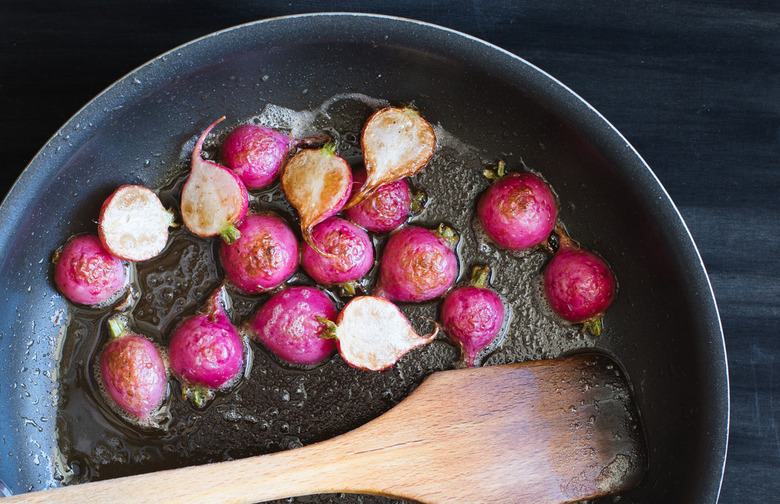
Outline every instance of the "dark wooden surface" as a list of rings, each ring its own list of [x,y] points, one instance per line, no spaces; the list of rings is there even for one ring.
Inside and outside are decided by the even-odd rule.
[[[448,1],[400,0],[392,2],[370,1],[136,1],[116,5],[90,0],[36,2],[5,0],[0,5],[0,141],[3,163],[0,173],[0,194],[4,194],[36,152],[72,114],[111,83],[144,62],[186,41],[232,25],[275,16],[315,11],[361,11],[403,16],[442,25],[482,38],[523,57],[560,79],[609,119],[641,153],[675,201],[691,231],[707,267],[718,302],[726,340],[731,382],[731,431],[728,459],[720,503],[774,502],[780,494],[780,223],[780,6],[777,1],[572,2],[561,0],[538,2],[499,0]]]

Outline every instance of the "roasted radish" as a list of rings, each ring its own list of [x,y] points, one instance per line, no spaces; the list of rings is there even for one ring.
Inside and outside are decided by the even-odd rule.
[[[316,250],[320,251],[313,242],[310,234],[313,227],[341,210],[349,196],[352,184],[352,173],[350,165],[342,158],[335,153],[335,144],[330,143],[319,149],[305,149],[300,151],[285,165],[281,178],[281,186],[287,198],[299,214],[303,237],[306,242]]]
[[[126,320],[120,316],[115,316],[108,321],[111,338],[102,351],[99,359],[98,376],[102,391],[113,408],[122,416],[143,426],[152,427],[156,425],[153,417],[163,401],[167,391],[167,371],[163,356],[157,346],[145,337],[128,330]]]
[[[174,216],[170,210],[166,210],[155,193],[146,187],[135,185],[125,185],[120,187],[109,196],[103,204],[98,222],[98,234],[105,248],[114,255],[122,259],[136,262],[150,259],[158,255],[167,244],[169,227],[173,226]]]
[[[281,168],[293,149],[301,147],[311,147],[322,144],[330,139],[326,137],[315,137],[300,139],[294,139],[271,128],[252,124],[246,124],[236,128],[227,136],[222,145],[222,155],[226,165],[238,175],[248,189],[259,189],[269,186],[278,178]]]
[[[174,331],[169,342],[169,358],[172,371],[181,382],[183,397],[191,401],[198,407],[204,406],[214,395],[215,391],[227,389],[237,382],[242,373],[246,359],[244,342],[241,336],[228,318],[224,306],[224,289],[220,288],[212,294],[202,312],[185,319]]]
[[[314,281],[320,284],[329,285],[344,285],[349,293],[355,293],[353,283],[365,275],[373,267],[374,257],[372,242],[366,231],[345,220],[338,217],[331,217],[314,227],[311,234],[312,240],[325,255],[316,251],[307,244],[303,244],[302,263],[304,269]]]
[[[129,285],[124,262],[106,250],[98,237],[93,235],[81,235],[71,239],[61,250],[55,253],[54,260],[54,281],[60,291],[66,298],[75,303],[91,306],[100,307],[110,304],[119,298]]]
[[[329,327],[322,337],[332,338],[336,339],[339,352],[345,362],[356,368],[373,371],[383,370],[393,365],[402,357],[411,350],[431,342],[438,334],[438,324],[433,333],[423,336],[417,335],[408,320],[392,302],[382,298],[371,296],[361,296],[353,299],[342,309],[335,323],[325,320],[321,321]]]
[[[431,125],[421,117],[417,111],[409,107],[404,108],[386,107],[372,114],[364,126],[361,136],[361,144],[367,177],[366,182],[358,193],[351,197],[346,208],[350,208],[359,203],[381,186],[418,173],[428,162],[435,151],[436,137]]]
[[[454,231],[442,224],[435,231],[417,226],[408,226],[400,229],[390,237],[386,244],[381,260],[378,283],[374,294],[393,301],[406,302],[417,302],[426,301],[440,296],[452,286],[458,274],[458,264],[457,257],[453,250],[458,239]]]
[[[441,308],[441,321],[442,327],[446,333],[460,348],[463,361],[467,367],[473,367],[478,364],[480,353],[493,343],[499,336],[503,326],[505,313],[503,303],[497,294],[487,287],[490,270],[488,266],[477,266],[473,271],[470,285],[457,287],[447,294]]]
[[[378,187],[373,193],[354,206],[344,211],[345,217],[359,226],[369,231],[380,233],[385,233],[400,227],[409,217],[411,213],[421,210],[426,204],[426,196],[424,192],[412,194],[406,179],[401,179]],[[364,169],[359,169],[353,173],[354,181],[352,195],[357,194],[365,183],[366,173]]]
[[[505,174],[505,164],[502,160],[495,170],[486,170],[485,175],[495,181],[491,186],[479,199],[477,210],[477,216],[486,234],[498,245],[511,250],[522,250],[546,244],[556,222],[557,212],[557,202],[550,188],[542,178],[530,172]]]
[[[544,273],[544,287],[546,296],[553,311],[567,321],[581,323],[596,337],[602,332],[601,318],[614,299],[617,287],[615,278],[609,266],[597,255],[582,248],[567,236],[565,232],[559,228],[559,249],[547,266]]]
[[[221,261],[227,277],[236,286],[247,293],[256,294],[273,289],[292,276],[297,268],[299,260],[299,247],[295,235],[285,221],[278,217],[270,215],[249,215],[238,228],[241,236],[234,244],[221,243],[220,252]]]
[[[298,286],[288,288],[271,297],[259,310],[246,327],[248,332],[274,354],[282,360],[295,365],[314,365],[326,359],[336,350],[334,341],[320,337],[325,327],[321,320],[336,320],[337,310],[332,300],[323,292],[315,288]]]
[[[181,202],[181,212],[184,225],[194,234],[201,237],[220,236],[228,243],[234,242],[240,235],[236,227],[245,217],[248,207],[248,195],[247,190],[240,178],[231,170],[214,162],[203,159],[201,155],[204,140],[215,125],[224,120],[224,116],[208,127],[199,138],[192,152],[190,174],[182,189]]]

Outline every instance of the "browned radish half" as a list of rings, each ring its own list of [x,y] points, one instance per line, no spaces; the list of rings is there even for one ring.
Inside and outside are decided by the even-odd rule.
[[[381,186],[418,173],[428,162],[435,151],[436,137],[432,127],[417,111],[410,107],[401,108],[387,107],[375,112],[368,120],[364,126],[361,137],[361,143],[367,179],[360,191],[347,202],[346,208],[350,208],[359,203]]]
[[[123,185],[108,197],[102,207],[98,223],[98,233],[104,247],[112,254],[124,260],[137,262],[150,259],[158,255],[167,243],[169,227],[173,225],[174,217],[172,212],[164,208],[158,197],[151,189],[138,185]]]
[[[194,234],[203,237],[220,235],[227,243],[233,243],[241,236],[236,227],[245,217],[248,207],[248,195],[247,190],[240,178],[231,170],[214,162],[201,158],[202,147],[206,137],[216,124],[226,118],[222,117],[207,128],[199,138],[192,153],[190,174],[182,189],[181,204],[182,219],[186,227]]]
[[[281,178],[281,186],[287,198],[299,214],[303,238],[316,251],[323,253],[311,239],[310,232],[313,227],[341,210],[348,198],[352,187],[352,172],[349,163],[335,153],[335,144],[330,143],[319,149],[305,149],[300,151],[285,165]]]
[[[361,296],[353,299],[342,309],[335,324],[327,320],[319,320],[328,327],[321,337],[332,337],[336,339],[338,349],[342,357],[349,365],[363,370],[377,371],[385,369],[393,365],[409,351],[431,342],[439,332],[438,324],[432,334],[421,336],[416,333],[409,322],[396,305],[386,299],[372,296]]]

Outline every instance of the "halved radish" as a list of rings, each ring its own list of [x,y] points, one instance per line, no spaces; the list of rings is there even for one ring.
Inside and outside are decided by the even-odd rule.
[[[222,117],[207,128],[199,138],[193,150],[191,161],[191,172],[182,190],[181,203],[182,218],[187,229],[199,236],[206,237],[219,235],[228,243],[234,243],[240,235],[236,227],[245,217],[248,207],[248,195],[247,190],[240,178],[231,170],[214,162],[205,160],[201,156],[203,142],[215,125],[226,118]]]
[[[437,336],[439,328],[437,324],[433,333],[423,336],[418,335],[396,305],[385,299],[372,296],[361,296],[353,299],[343,308],[335,323],[324,319],[318,319],[328,327],[321,336],[336,338],[339,352],[344,360],[351,366],[364,370],[377,371],[385,369],[393,365],[410,350],[428,344]]]
[[[98,234],[105,248],[114,255],[124,260],[137,262],[151,259],[160,253],[166,245],[168,237],[168,228],[173,225],[174,217],[172,211],[166,210],[155,193],[148,188],[138,185],[123,185],[108,197],[102,207],[98,223]]]
[[[367,176],[366,182],[358,193],[353,196],[347,204],[346,209],[355,206],[381,186],[418,173],[428,162],[435,151],[436,137],[432,127],[418,112],[410,107],[401,108],[387,107],[374,113],[365,124],[361,137],[361,144]]]
[[[315,250],[325,255],[313,241],[310,234],[313,227],[328,218],[334,215],[342,209],[350,193],[352,184],[352,171],[348,162],[335,153],[335,144],[330,143],[319,149],[305,149],[300,151],[285,165],[281,178],[281,186],[287,198],[299,214],[303,238]]]

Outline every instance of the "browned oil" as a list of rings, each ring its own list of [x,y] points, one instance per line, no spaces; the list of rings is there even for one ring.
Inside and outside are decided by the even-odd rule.
[[[61,360],[58,421],[61,475],[65,484],[101,479],[276,452],[325,440],[354,429],[392,408],[433,372],[459,366],[459,351],[442,335],[431,344],[411,352],[393,367],[381,372],[356,371],[337,355],[314,369],[303,370],[285,366],[258,344],[252,343],[254,358],[245,376],[230,392],[221,394],[200,411],[182,399],[178,381],[171,379],[159,429],[145,429],[129,424],[108,407],[98,391],[92,367],[107,338],[106,321],[113,309],[93,310],[73,307]],[[566,324],[550,313],[538,292],[541,271],[549,256],[543,249],[522,253],[509,253],[486,240],[473,220],[477,196],[489,186],[481,171],[497,161],[498,155],[461,142],[437,127],[438,147],[428,167],[411,180],[415,188],[427,191],[429,202],[425,210],[414,216],[412,222],[431,228],[444,221],[459,232],[460,281],[467,282],[473,265],[488,264],[492,270],[491,284],[510,309],[504,338],[483,360],[488,365],[553,357],[594,344],[577,326]],[[164,253],[152,260],[133,266],[132,299],[122,310],[130,319],[130,327],[165,348],[172,330],[182,319],[194,313],[223,281],[216,239],[199,239],[182,227],[173,230]],[[298,137],[328,131],[338,142],[339,153],[351,162],[360,160],[359,134],[363,124],[380,101],[351,95],[332,99],[317,110],[298,112],[277,108],[244,119],[292,131]],[[252,211],[278,213],[296,227],[297,219],[278,187],[251,194]],[[182,164],[170,173],[170,183],[158,190],[164,205],[175,208],[187,170],[187,146],[170,145],[169,149],[182,150]],[[268,295],[246,296],[228,286],[233,323],[240,325],[267,299]],[[419,332],[429,332],[440,302],[400,306]],[[286,502],[394,502],[377,496],[334,495],[297,498]],[[206,147],[206,155],[218,159],[216,147],[221,139],[217,133]],[[288,283],[313,285],[310,279],[300,272]],[[373,236],[378,258],[387,237]],[[376,266],[369,275],[364,288],[369,293],[375,281]],[[331,293],[341,306],[345,301],[335,289]]]

